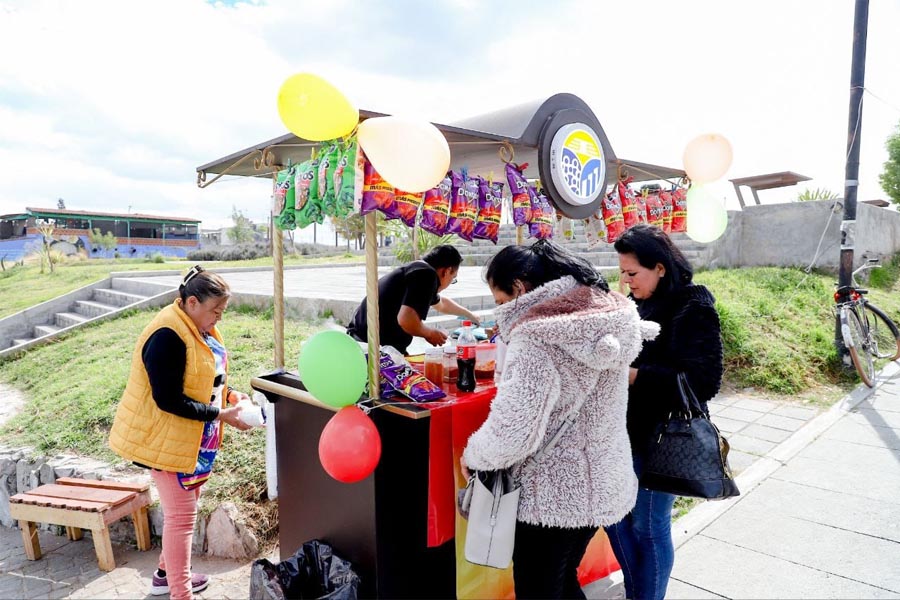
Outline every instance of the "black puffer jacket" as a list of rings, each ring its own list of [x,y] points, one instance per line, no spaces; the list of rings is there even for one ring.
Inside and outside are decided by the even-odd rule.
[[[662,329],[656,339],[644,342],[642,351],[632,365],[639,370],[634,384],[629,387],[627,422],[633,453],[643,456],[658,424],[664,420],[673,409],[681,405],[676,379],[679,372],[684,372],[692,389],[705,408],[706,402],[718,392],[721,383],[723,368],[723,349],[718,315],[715,309],[715,299],[706,287],[692,284],[674,290],[664,295],[637,302],[641,319],[658,322]]]

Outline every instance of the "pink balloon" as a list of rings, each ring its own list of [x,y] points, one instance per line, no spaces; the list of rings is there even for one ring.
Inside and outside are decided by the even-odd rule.
[[[326,472],[336,480],[346,483],[358,482],[370,475],[378,464],[381,452],[381,442],[379,433],[373,422],[362,410],[355,406],[341,408],[328,422],[321,433],[318,450],[321,464]]]

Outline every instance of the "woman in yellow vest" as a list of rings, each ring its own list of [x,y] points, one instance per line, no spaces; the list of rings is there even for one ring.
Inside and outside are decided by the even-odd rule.
[[[225,407],[225,401],[232,405],[248,397],[227,387],[227,353],[215,324],[221,320],[230,296],[229,286],[221,277],[195,266],[186,275],[179,289],[180,297],[159,312],[138,338],[133,355],[130,375],[110,432],[110,448],[124,458],[150,470],[159,493],[164,519],[161,556],[150,588],[153,595],[169,594],[173,600],[188,599],[209,585],[209,576],[191,573],[191,546],[201,485],[208,479],[221,439],[223,422],[242,430],[249,429],[239,418],[239,407]]]

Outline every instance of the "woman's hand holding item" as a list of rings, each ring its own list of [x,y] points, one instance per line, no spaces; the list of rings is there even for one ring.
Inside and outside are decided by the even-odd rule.
[[[228,405],[236,406],[242,401],[252,401],[250,397],[246,394],[233,389],[229,391],[226,400]]]
[[[460,467],[464,480],[468,481],[471,475],[471,474],[463,458],[461,456],[460,461]]]
[[[242,431],[248,430],[252,427],[244,423],[240,418],[241,407],[221,408],[217,419]]]
[[[638,369],[633,367],[629,367],[629,372],[628,379],[629,385],[633,385],[635,382],[638,373]]]

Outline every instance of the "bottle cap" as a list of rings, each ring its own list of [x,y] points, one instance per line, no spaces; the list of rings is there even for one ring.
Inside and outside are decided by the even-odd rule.
[[[462,326],[465,327],[471,326],[472,324],[472,322],[468,320],[463,320],[462,322]]]

